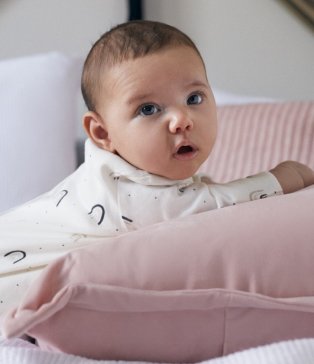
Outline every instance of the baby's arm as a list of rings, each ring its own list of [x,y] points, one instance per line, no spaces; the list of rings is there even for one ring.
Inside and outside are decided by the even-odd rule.
[[[256,175],[222,184],[209,183],[209,191],[214,198],[218,208],[219,208],[245,202],[264,198],[266,197],[289,193],[302,189],[314,183],[314,171],[308,167],[298,162],[291,161],[287,161],[281,163],[268,172],[263,172]]]
[[[314,171],[310,168],[303,164],[295,161],[286,161],[281,163],[271,170],[270,171],[277,179],[282,188],[282,189],[285,194],[297,191],[313,184],[314,184]]]

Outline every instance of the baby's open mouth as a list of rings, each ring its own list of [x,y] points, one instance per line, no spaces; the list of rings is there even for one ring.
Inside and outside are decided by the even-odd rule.
[[[196,148],[192,145],[186,144],[188,145],[183,145],[179,146],[174,155],[175,158],[179,160],[185,161],[193,159],[197,154],[197,148]]]
[[[188,145],[184,146],[182,146],[178,149],[177,154],[184,154],[189,153],[194,151],[194,148],[192,146]]]

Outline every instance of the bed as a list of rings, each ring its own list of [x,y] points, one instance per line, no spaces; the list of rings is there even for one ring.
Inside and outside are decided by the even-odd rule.
[[[242,204],[148,227],[142,230],[101,241],[87,241],[86,246],[74,251],[70,250],[50,262],[31,283],[9,288],[18,291],[19,300],[6,306],[4,285],[0,285],[0,305],[5,332],[9,339],[0,339],[0,361],[7,363],[101,363],[111,361],[164,362],[253,363],[311,363],[314,357],[314,286],[313,282],[314,234],[314,190],[312,186],[294,194]],[[2,135],[0,160],[5,172],[1,182],[1,210],[5,211],[50,189],[82,162],[82,135],[78,130],[78,101],[81,61],[58,53],[53,53],[0,62],[1,121]],[[282,160],[295,159],[314,168],[314,101],[281,101],[242,97],[214,90],[218,106],[219,134],[214,150],[200,170],[220,183],[271,168]],[[16,248],[0,253],[1,283],[13,272],[27,270],[27,262]],[[36,338],[37,345],[21,338],[26,335]],[[3,269],[10,259],[12,271]],[[18,75],[19,82],[13,83],[14,75]]]

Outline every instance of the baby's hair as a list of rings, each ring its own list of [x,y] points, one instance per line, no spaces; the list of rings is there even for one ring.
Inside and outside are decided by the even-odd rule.
[[[174,27],[160,22],[139,20],[140,21],[132,21],[118,25],[102,35],[96,43],[92,47],[85,61],[82,74],[81,87],[83,97],[87,108],[91,111],[96,111],[97,97],[100,93],[103,80],[102,74],[104,70],[130,59],[135,59],[161,50],[178,46],[188,46],[195,50],[203,62],[202,58],[199,51],[194,43],[188,36],[178,29]]]

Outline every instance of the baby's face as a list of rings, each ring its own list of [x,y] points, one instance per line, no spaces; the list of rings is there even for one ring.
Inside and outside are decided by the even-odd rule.
[[[215,101],[207,79],[205,70],[201,59],[193,49],[188,47],[177,47],[133,60],[126,61],[111,68],[105,76],[106,82],[104,89],[98,101],[98,110],[107,131],[110,142],[110,150],[116,153],[133,165],[154,174],[166,177],[170,179],[184,179],[193,175],[208,156],[214,144],[217,126]]]

